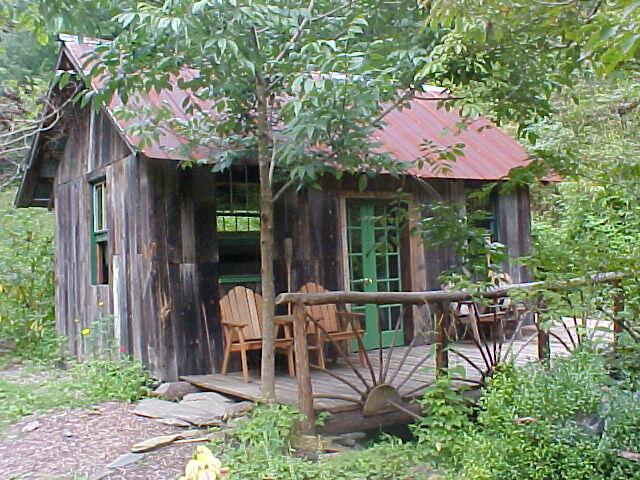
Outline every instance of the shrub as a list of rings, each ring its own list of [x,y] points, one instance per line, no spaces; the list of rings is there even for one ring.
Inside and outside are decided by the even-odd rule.
[[[468,443],[460,461],[461,469],[460,477],[466,479],[565,479],[608,478],[612,464],[610,451],[601,447],[599,433],[588,428],[584,419],[595,418],[597,422],[607,393],[606,385],[608,378],[601,355],[587,350],[582,350],[567,358],[557,359],[549,370],[538,364],[516,368],[512,366],[503,367],[494,377],[479,404],[478,423],[473,433],[467,436]]]
[[[413,443],[406,443],[397,438],[388,437],[362,451],[352,451],[320,459],[306,458],[294,454],[290,441],[295,422],[301,418],[301,414],[289,407],[278,405],[272,407],[264,406],[254,409],[249,417],[239,420],[224,442],[212,443],[212,449],[218,452],[223,465],[228,466],[230,479],[260,479],[265,478],[293,480],[359,480],[401,478],[411,478],[410,469],[416,465],[428,461],[423,450]]]
[[[113,360],[90,360],[83,363],[72,363],[68,371],[36,370],[33,376],[28,375],[8,380],[0,380],[0,424],[15,420],[25,415],[61,407],[79,407],[110,400],[133,401],[149,393],[150,380],[141,364],[125,357]],[[45,381],[38,380],[46,376]]]
[[[55,335],[53,256],[52,214],[41,209],[14,209],[12,205],[13,191],[0,192],[0,283],[0,338],[13,345],[19,355],[28,352],[32,356],[49,358],[58,351],[59,345]]]
[[[465,448],[466,437],[472,427],[470,417],[471,410],[462,395],[463,389],[458,385],[454,385],[454,381],[459,374],[456,370],[450,369],[443,375],[439,377],[426,390],[419,402],[423,410],[422,418],[411,425],[411,429],[420,447],[429,455],[446,462],[448,468],[455,467]]]

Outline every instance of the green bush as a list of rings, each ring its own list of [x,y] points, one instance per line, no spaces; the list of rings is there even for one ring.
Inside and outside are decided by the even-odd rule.
[[[110,400],[133,401],[149,393],[150,380],[143,366],[127,357],[114,360],[90,360],[83,363],[72,363],[67,371],[60,371],[31,366],[25,368],[21,374],[14,379],[0,380],[0,424],[16,420],[25,415],[61,407],[79,407]]]
[[[616,389],[611,386],[602,354],[580,349],[570,357],[556,360],[549,370],[537,364],[516,368],[512,366],[503,367],[491,381],[478,406],[478,421],[472,433],[461,432],[467,444],[457,463],[461,467],[456,476],[465,479],[545,479],[628,478],[638,474],[638,465],[618,457],[616,451],[637,449],[640,414],[640,399],[631,395],[621,397]]]
[[[471,410],[462,395],[463,390],[459,385],[455,385],[454,381],[459,375],[454,369],[450,369],[446,374],[439,377],[426,390],[419,402],[423,410],[423,417],[410,426],[419,446],[423,449],[424,453],[446,463],[447,468],[455,468],[466,446],[466,438],[472,427],[470,416]]]
[[[287,480],[357,480],[403,478],[410,478],[410,469],[416,465],[429,461],[416,443],[406,443],[397,438],[388,437],[364,450],[348,452],[320,459],[306,458],[295,454],[290,442],[295,422],[303,417],[290,407],[280,406],[265,406],[254,409],[249,417],[239,420],[224,441],[212,444],[212,450],[219,453],[222,464],[230,469],[230,478],[240,480],[269,478]]]
[[[59,344],[55,334],[54,296],[52,215],[44,209],[24,209],[16,210],[12,205],[14,191],[0,192],[0,283],[0,339],[6,342],[20,354],[29,353],[29,357],[39,357],[50,358],[59,350]]]

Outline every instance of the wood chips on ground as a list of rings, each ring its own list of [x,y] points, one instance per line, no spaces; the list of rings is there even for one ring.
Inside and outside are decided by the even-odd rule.
[[[28,416],[0,432],[0,479],[125,479],[129,480],[148,479],[158,480],[175,479],[183,473],[184,466],[193,453],[193,444],[171,445],[145,454],[140,462],[116,469],[108,469],[107,466],[121,455],[129,452],[132,445],[154,436],[178,433],[185,429],[164,425],[152,419],[139,417],[131,413],[132,405],[111,402],[100,405],[97,410],[87,409],[56,411]],[[34,421],[40,422],[38,428],[28,433],[22,433],[23,426]]]

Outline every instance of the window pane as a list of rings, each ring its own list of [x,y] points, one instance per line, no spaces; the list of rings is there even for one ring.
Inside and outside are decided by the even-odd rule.
[[[231,172],[227,172],[220,175],[216,184],[216,198],[217,220],[216,224],[218,232],[258,232],[260,228],[259,193],[259,185],[248,175],[248,166],[239,166],[233,168]]]
[[[95,232],[101,232],[106,230],[106,223],[105,219],[106,215],[106,189],[104,181],[93,185],[93,206],[92,204],[94,223],[93,227]]]

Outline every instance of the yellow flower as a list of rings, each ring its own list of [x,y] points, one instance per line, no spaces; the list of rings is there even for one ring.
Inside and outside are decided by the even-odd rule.
[[[196,448],[195,458],[187,463],[185,470],[185,476],[179,478],[182,480],[216,480],[220,479],[223,473],[225,474],[229,471],[226,469],[222,469],[220,460],[214,456],[209,448],[202,446]]]
[[[85,328],[81,330],[81,334],[84,336],[88,335],[90,333],[90,329],[89,328]]]
[[[104,305],[104,301],[99,301],[98,304],[99,307],[103,307]]]

